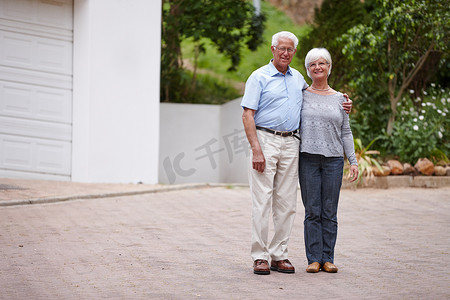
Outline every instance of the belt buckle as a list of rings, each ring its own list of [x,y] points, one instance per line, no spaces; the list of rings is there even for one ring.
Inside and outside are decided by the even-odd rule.
[[[289,136],[289,132],[279,131],[275,131],[275,134],[280,136],[285,137]]]
[[[292,136],[297,132],[295,131],[288,132],[280,131],[273,130],[273,134],[278,135],[283,137],[287,137]]]

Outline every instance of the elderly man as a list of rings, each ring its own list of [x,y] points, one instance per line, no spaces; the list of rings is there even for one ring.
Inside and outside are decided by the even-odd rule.
[[[245,131],[252,150],[250,156],[249,181],[252,198],[252,234],[251,255],[254,262],[253,267],[255,274],[264,275],[270,274],[270,270],[286,273],[294,273],[295,269],[288,259],[288,242],[295,218],[297,197],[299,142],[298,136],[303,96],[303,92],[308,86],[303,77],[299,72],[289,66],[296,51],[298,40],[293,33],[282,31],[273,35],[271,50],[274,58],[266,65],[253,72],[246,82],[245,92],[241,104],[244,110],[242,117]],[[268,234],[270,214],[271,210],[273,215],[274,235],[268,245]],[[269,258],[271,263],[269,268]]]

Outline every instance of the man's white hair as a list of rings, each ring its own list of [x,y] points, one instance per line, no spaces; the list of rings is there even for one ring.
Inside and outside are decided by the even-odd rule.
[[[279,42],[279,38],[287,38],[293,41],[294,45],[294,48],[297,48],[298,42],[298,38],[293,33],[286,31],[282,31],[277,33],[272,36],[272,46],[277,46]]]
[[[307,71],[307,75],[311,78],[311,76],[309,71],[309,67],[311,63],[317,60],[322,58],[326,60],[329,64],[328,77],[331,73],[332,65],[332,61],[331,56],[328,50],[324,48],[312,48],[307,54],[305,58],[305,67]]]

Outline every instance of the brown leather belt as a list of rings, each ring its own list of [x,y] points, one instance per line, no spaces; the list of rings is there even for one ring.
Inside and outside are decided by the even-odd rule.
[[[278,135],[285,137],[291,136],[298,137],[294,135],[299,132],[299,129],[297,129],[293,131],[287,132],[281,131],[277,131],[270,129],[258,126],[256,126],[256,129],[268,132],[273,134]]]

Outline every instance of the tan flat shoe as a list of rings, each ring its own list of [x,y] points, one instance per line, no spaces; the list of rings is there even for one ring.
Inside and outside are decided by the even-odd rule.
[[[332,273],[336,273],[338,272],[338,268],[334,264],[330,262],[326,262],[322,267],[322,269],[326,272]]]
[[[306,272],[311,273],[315,273],[319,272],[321,266],[318,262],[314,262],[312,263],[306,268]]]

